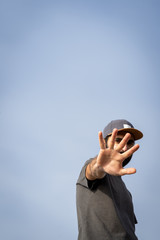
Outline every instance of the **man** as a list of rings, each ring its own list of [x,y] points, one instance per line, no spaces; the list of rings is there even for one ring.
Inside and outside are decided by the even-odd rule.
[[[131,159],[134,152],[138,150],[139,146],[135,141],[143,137],[143,133],[134,128],[132,124],[124,119],[111,121],[104,129],[103,134],[99,131],[99,140],[100,150],[97,156],[87,161],[81,171],[77,184],[77,205],[78,227],[79,232],[78,239],[81,240],[137,240],[135,233],[135,225],[137,222],[134,212],[131,195],[122,180],[121,176],[128,174],[134,174],[137,170],[134,168],[123,168]]]

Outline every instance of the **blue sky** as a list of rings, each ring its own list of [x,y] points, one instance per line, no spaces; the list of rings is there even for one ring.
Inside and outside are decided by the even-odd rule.
[[[160,195],[158,187],[159,179],[159,122],[160,118],[159,107],[159,64],[160,46],[159,14],[160,6],[159,1],[107,1],[83,1],[42,1],[9,0],[1,1],[0,16],[0,75],[0,108],[1,136],[0,145],[1,151],[0,166],[0,224],[1,228],[0,238],[4,240],[35,239],[43,240],[60,239],[75,240],[77,236],[77,222],[75,200],[75,186],[81,167],[87,159],[96,155],[99,149],[98,142],[98,131],[103,129],[107,123],[113,119],[126,118],[144,133],[144,137],[140,142],[140,149],[136,152],[130,165],[134,166],[138,170],[135,175],[123,177],[125,182],[133,196],[136,214],[139,223],[136,230],[139,239],[144,240],[156,239],[159,234],[159,205]]]

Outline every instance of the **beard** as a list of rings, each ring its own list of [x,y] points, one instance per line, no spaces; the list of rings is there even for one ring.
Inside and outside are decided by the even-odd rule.
[[[132,157],[132,154],[131,156],[125,159],[122,164],[123,167],[127,165],[130,161]]]

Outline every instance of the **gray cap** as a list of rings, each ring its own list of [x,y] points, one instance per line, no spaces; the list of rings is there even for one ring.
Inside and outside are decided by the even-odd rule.
[[[129,121],[122,119],[118,119],[120,120],[114,120],[112,121],[104,128],[103,133],[103,138],[105,138],[110,135],[111,135],[114,128],[117,128],[118,130],[118,132],[127,132],[132,134],[135,140],[141,139],[143,137],[143,133],[140,131],[134,128],[134,127]]]

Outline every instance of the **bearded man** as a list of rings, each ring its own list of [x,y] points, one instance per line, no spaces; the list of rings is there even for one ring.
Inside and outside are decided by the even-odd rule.
[[[138,239],[135,233],[135,225],[137,222],[134,212],[132,197],[130,193],[127,189],[121,177],[121,176],[136,173],[136,168],[124,168],[130,161],[134,152],[139,149],[139,145],[134,143],[135,141],[141,139],[143,136],[142,132],[135,128],[129,121],[123,119],[111,121],[104,129],[103,132],[99,132],[99,140],[100,150],[97,156],[88,160],[83,167],[77,182],[76,199],[77,206],[78,226],[79,233],[78,236],[78,240],[136,240]]]

